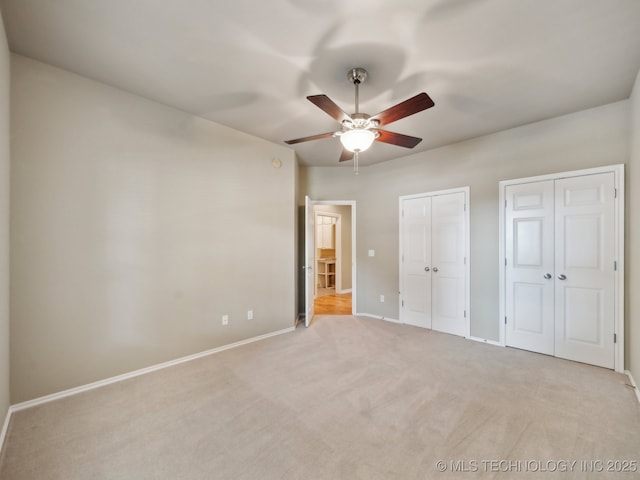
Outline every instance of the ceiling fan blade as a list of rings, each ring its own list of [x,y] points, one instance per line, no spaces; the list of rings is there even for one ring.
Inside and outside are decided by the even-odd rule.
[[[384,130],[376,130],[380,135],[375,139],[376,141],[395,145],[407,148],[413,148],[423,140],[420,138],[410,136]]]
[[[348,114],[346,113],[331,100],[328,96],[322,94],[318,95],[308,96],[307,99],[313,103],[333,118],[340,123],[342,123],[342,121],[350,118]]]
[[[354,156],[354,153],[349,151],[345,149],[343,149],[340,157],[339,162],[348,161],[348,160],[352,160]]]
[[[328,133],[318,134],[316,135],[290,140],[285,141],[285,143],[290,145],[319,139],[331,137],[336,133],[334,132],[330,132]]]
[[[423,92],[411,98],[377,114],[370,119],[377,120],[381,126],[391,123],[434,106],[434,101],[425,93]]]

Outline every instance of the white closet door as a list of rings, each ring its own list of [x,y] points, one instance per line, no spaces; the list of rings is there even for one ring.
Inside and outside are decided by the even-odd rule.
[[[418,198],[404,199],[402,203],[403,216],[402,221],[402,234],[403,242],[402,246],[403,290],[402,319],[404,323],[410,324],[427,328],[431,328],[431,276],[430,272],[431,258],[431,197],[420,197]]]
[[[557,180],[555,185],[556,207],[556,243],[555,262],[556,266],[555,351],[556,356],[609,368],[614,368],[614,263],[615,257],[614,240],[614,173],[604,173]]]
[[[554,180],[536,182],[507,186],[505,191],[506,195],[505,220],[505,253],[506,257],[505,280],[506,345],[550,355],[554,355]]]
[[[431,213],[432,249],[431,271],[432,275],[432,328],[437,331],[464,336],[468,335],[465,311],[466,284],[465,279],[465,253],[466,249],[465,218],[465,192],[432,196]]]

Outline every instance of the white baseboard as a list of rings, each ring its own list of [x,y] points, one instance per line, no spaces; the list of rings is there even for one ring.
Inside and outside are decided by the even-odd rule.
[[[149,373],[204,357],[230,349],[265,339],[274,336],[294,331],[296,327],[290,327],[281,330],[261,335],[205,351],[158,364],[88,384],[41,397],[23,402],[10,406],[9,412],[11,413],[63,398],[81,393]]]
[[[465,337],[470,340],[488,344],[496,346],[504,347],[505,345],[498,341],[495,341],[478,337],[471,336]]]
[[[505,345],[497,341],[471,336],[463,337],[469,340],[475,341],[492,345],[502,347],[506,346]],[[356,316],[361,316],[379,319],[390,322],[400,324],[404,324],[399,320],[390,318],[366,313],[357,313]]]
[[[630,383],[634,389],[638,402],[640,402],[640,392],[636,383],[630,371],[629,370],[625,370],[624,372],[628,377],[630,381]]]
[[[398,320],[387,317],[376,315],[365,313],[358,313],[354,314],[357,316],[361,316],[373,318],[395,323],[401,324],[402,323]]]
[[[335,292],[338,294],[343,294],[352,293],[352,289],[350,288],[348,289],[342,289]]]

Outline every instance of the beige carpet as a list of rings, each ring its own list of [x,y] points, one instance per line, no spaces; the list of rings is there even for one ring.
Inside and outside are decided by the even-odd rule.
[[[639,473],[600,473],[598,461],[619,460],[640,461],[640,406],[625,376],[604,369],[507,348],[496,347],[422,329],[370,319],[341,316],[319,317],[310,327],[82,394],[15,413],[0,461],[1,480],[72,479],[317,479],[548,478],[639,478]]]

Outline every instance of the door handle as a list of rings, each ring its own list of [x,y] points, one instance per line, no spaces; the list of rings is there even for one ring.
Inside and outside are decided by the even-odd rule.
[[[557,278],[560,280],[566,280],[567,277],[563,274],[559,274]]]
[[[428,266],[423,269],[427,272],[429,272],[430,268]]]
[[[438,272],[438,268],[437,267],[433,267],[432,271],[437,273]]]
[[[551,279],[552,277],[553,276],[549,273],[546,273],[544,276],[545,279]]]

